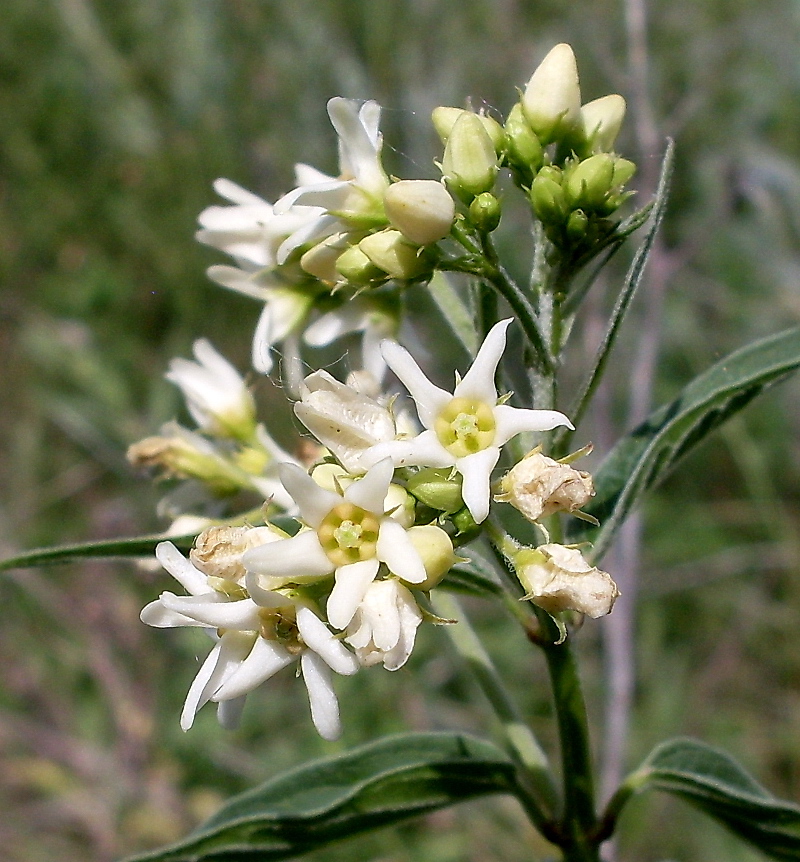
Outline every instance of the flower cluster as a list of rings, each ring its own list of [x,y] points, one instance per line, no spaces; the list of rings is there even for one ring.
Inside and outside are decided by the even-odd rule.
[[[210,278],[264,303],[253,341],[253,367],[270,374],[276,347],[283,354],[283,382],[294,399],[294,415],[314,439],[297,446],[298,458],[282,450],[258,421],[254,396],[239,373],[204,339],[194,344],[195,361],[173,359],[166,377],[182,391],[195,430],[173,423],[129,449],[129,459],[179,482],[162,507],[176,520],[171,536],[194,514],[197,539],[187,559],[169,541],[158,545],[157,558],[188,595],[165,592],[142,611],[142,621],[157,627],[202,627],[215,643],[189,690],[180,723],[188,730],[201,706],[215,701],[222,724],[235,725],[246,695],[296,659],[307,689],[314,724],[325,739],[338,736],[341,721],[331,672],[348,675],[375,664],[395,672],[409,661],[422,622],[444,622],[427,610],[429,595],[461,559],[455,550],[475,540],[496,540],[504,504],[511,504],[545,536],[539,547],[524,547],[509,537],[505,548],[526,598],[554,617],[566,611],[597,617],[610,612],[618,593],[611,577],[585,561],[578,547],[551,543],[544,521],[564,513],[594,521],[582,511],[594,492],[591,477],[563,460],[548,458],[539,446],[517,462],[506,445],[518,435],[574,430],[567,416],[557,410],[515,406],[498,389],[497,376],[512,318],[484,324],[485,337],[470,366],[449,391],[430,380],[410,352],[398,343],[405,288],[444,270],[470,273],[505,295],[489,238],[503,215],[496,185],[501,170],[510,170],[551,245],[571,267],[587,261],[614,232],[611,216],[623,201],[632,166],[611,151],[624,114],[624,100],[613,95],[582,106],[574,57],[568,45],[558,45],[544,60],[503,122],[481,112],[444,107],[433,111],[433,123],[442,141],[441,181],[390,178],[383,166],[378,104],[331,98],[327,112],[338,137],[339,174],[333,177],[305,164],[296,165],[296,187],[272,204],[224,179],[214,185],[227,204],[209,207],[200,214],[199,240],[229,255],[233,264],[211,266]],[[300,351],[355,332],[363,333],[361,355],[344,383],[322,369],[303,376]],[[230,502],[244,491],[256,498],[249,510]]]

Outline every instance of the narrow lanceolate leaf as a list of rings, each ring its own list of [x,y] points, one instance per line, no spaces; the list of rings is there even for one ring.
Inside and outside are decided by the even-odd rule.
[[[515,792],[514,767],[501,751],[489,743],[459,734],[409,734],[385,738],[342,755],[312,762],[230,800],[214,817],[183,841],[161,850],[136,857],[128,862],[258,862],[292,858],[333,841],[384,826],[478,796],[501,792]]]
[[[628,778],[623,786],[632,790],[654,788],[677,795],[723,824],[738,836],[771,858],[783,860],[800,860],[800,805],[776,799],[725,752],[691,739],[674,739],[659,745],[636,772]]]
[[[593,559],[598,560],[605,551],[617,529],[645,492],[662,479],[678,460],[727,419],[743,408],[767,387],[800,368],[800,328],[796,327],[741,348],[690,382],[676,399],[659,409],[617,444],[594,476],[596,495],[586,510],[602,522],[598,530],[576,521],[571,526],[570,541],[588,540],[593,543]]]
[[[0,561],[0,571],[29,567],[71,562],[79,559],[141,557],[153,556],[157,544],[166,540],[173,542],[179,549],[186,551],[191,548],[195,536],[169,536],[160,534],[153,535],[65,545],[49,548],[34,549],[4,560]]]
[[[461,295],[453,286],[444,273],[436,271],[428,286],[430,294],[443,317],[445,318],[466,352],[471,358],[476,355],[479,343],[479,334],[476,329],[474,314],[463,300]]]

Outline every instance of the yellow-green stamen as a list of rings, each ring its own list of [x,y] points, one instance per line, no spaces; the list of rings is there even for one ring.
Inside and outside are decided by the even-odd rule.
[[[438,439],[451,454],[458,458],[473,454],[490,446],[494,441],[496,425],[491,405],[474,399],[462,398],[453,398],[445,407],[436,419],[434,427]]]

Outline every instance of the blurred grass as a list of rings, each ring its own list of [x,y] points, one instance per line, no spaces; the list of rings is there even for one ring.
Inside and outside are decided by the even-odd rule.
[[[127,469],[123,450],[177,411],[176,393],[161,379],[168,360],[205,335],[244,369],[257,307],[208,283],[203,269],[220,258],[192,241],[197,213],[214,199],[211,182],[224,175],[272,199],[290,187],[295,159],[335,171],[335,153],[323,103],[332,95],[378,99],[384,106],[388,169],[404,176],[432,176],[436,146],[426,118],[436,104],[486,104],[505,111],[550,44],[567,39],[577,50],[585,98],[629,90],[622,5],[605,0],[572,3],[456,0],[238,0],[226,4],[204,0],[5,0],[0,35],[0,396],[0,545],[5,555],[34,545],[152,531],[157,492]],[[165,585],[165,575],[115,564],[93,563],[7,576],[0,633],[0,841],[10,861],[107,859],[179,836],[210,812],[226,795],[331,747],[313,736],[302,692],[288,673],[252,698],[241,731],[226,735],[205,710],[189,735],[177,730],[177,715],[203,641],[142,627],[137,610]],[[775,792],[800,799],[800,628],[797,382],[762,399],[684,465],[649,503],[637,656],[639,672],[631,764],[664,736],[690,732],[731,749]],[[798,239],[800,224],[798,10],[790,1],[654,0],[649,4],[652,104],[661,133],[678,138],[678,171],[664,237],[678,257],[663,315],[664,341],[656,394],[667,398],[689,377],[741,343],[796,322],[800,314]],[[460,727],[483,732],[489,717],[445,651],[442,632],[427,632],[409,667],[392,676],[373,671],[341,685],[347,746],[391,730]],[[319,860],[371,858],[395,862],[530,859],[530,832],[512,803],[494,799],[317,854]],[[753,860],[756,856],[675,803],[639,801],[623,820],[621,859]],[[545,739],[550,733],[543,668],[531,674],[528,645],[510,637],[494,610],[476,605],[474,614]],[[599,751],[603,678],[597,625],[587,625],[580,638]],[[613,295],[613,276],[586,315],[588,343],[596,316]],[[513,236],[503,244],[520,271],[527,262]],[[625,375],[620,374],[611,416],[623,416]],[[629,340],[615,361],[622,369],[634,354]],[[629,130],[621,151],[635,145]]]

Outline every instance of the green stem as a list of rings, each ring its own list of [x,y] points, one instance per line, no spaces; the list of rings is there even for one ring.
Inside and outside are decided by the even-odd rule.
[[[440,589],[432,594],[432,603],[436,612],[444,617],[458,620],[458,624],[447,626],[447,632],[458,652],[463,657],[494,710],[503,731],[507,750],[520,768],[522,796],[521,800],[532,822],[547,836],[552,834],[551,813],[555,804],[556,792],[546,756],[529,727],[525,724],[482,643],[466,617],[456,598]]]

